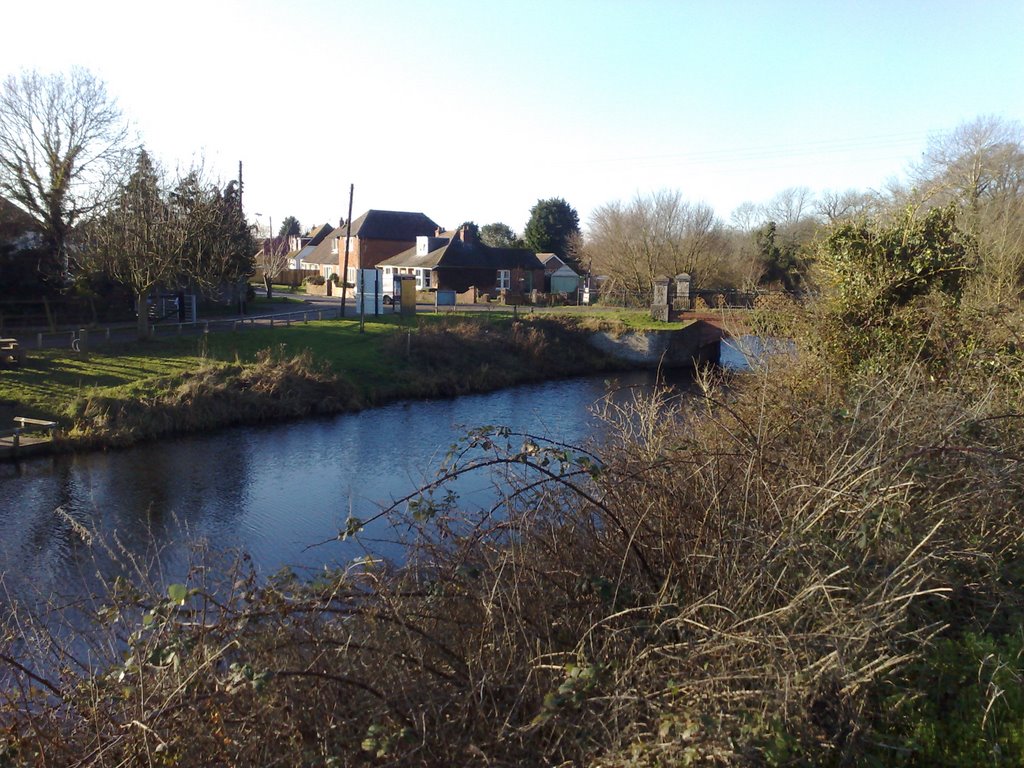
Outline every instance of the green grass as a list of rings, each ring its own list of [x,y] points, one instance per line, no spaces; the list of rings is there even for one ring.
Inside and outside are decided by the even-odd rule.
[[[84,357],[63,349],[30,351],[24,367],[0,370],[0,401],[15,401],[20,408],[17,414],[58,419],[74,399],[93,388],[112,388],[139,396],[158,381],[193,370],[212,361],[253,363],[261,350],[273,349],[287,355],[294,355],[308,349],[315,359],[336,373],[344,374],[365,392],[388,386],[399,374],[392,359],[380,354],[383,337],[401,328],[398,317],[366,322],[363,334],[356,320],[314,322],[274,328],[253,327],[237,332],[210,333],[207,337],[179,337],[138,342],[103,348]]]
[[[99,394],[121,400],[140,400],[168,394],[185,374],[215,363],[253,365],[262,351],[271,350],[276,358],[285,359],[308,353],[314,363],[349,383],[366,404],[397,398],[453,393],[464,385],[481,390],[529,379],[530,373],[512,350],[507,336],[511,311],[464,315],[455,313],[423,314],[411,319],[393,315],[367,319],[361,332],[358,319],[321,321],[211,333],[205,336],[183,336],[100,347],[85,356],[62,349],[31,350],[23,368],[0,370],[0,423],[16,415],[63,420],[74,402],[83,396]],[[537,367],[534,377],[584,372],[587,362],[568,362],[564,354],[563,364],[539,363],[536,357],[525,365]],[[422,336],[419,329],[450,328],[469,319],[469,325],[455,334]],[[407,356],[404,344],[387,341],[407,329],[413,333],[412,356]],[[619,328],[632,319],[631,327],[639,326],[642,312],[616,321]],[[494,337],[480,337],[472,328],[495,326]],[[526,344],[525,350],[544,345],[541,336]],[[547,316],[539,312],[531,316],[538,321]],[[590,323],[580,323],[584,330],[591,328]]]

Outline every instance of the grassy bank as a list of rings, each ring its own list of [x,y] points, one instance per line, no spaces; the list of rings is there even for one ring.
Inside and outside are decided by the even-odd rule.
[[[362,333],[357,321],[326,321],[128,344],[82,356],[56,349],[33,352],[23,368],[5,370],[0,377],[0,421],[19,415],[59,420],[65,429],[64,446],[120,445],[173,433],[204,430],[229,425],[359,409],[395,399],[458,395],[542,379],[596,372],[615,365],[587,347],[584,336],[591,326],[573,318],[527,317],[516,322],[502,315],[471,317],[423,317],[411,322],[391,317],[366,323]]]
[[[368,561],[303,582],[287,574],[260,581],[245,562],[199,552],[187,584],[115,584],[98,602],[89,639],[93,668],[56,650],[47,634],[23,618],[6,640],[58,662],[59,675],[35,678],[13,666],[3,705],[7,754],[28,764],[423,765],[936,765],[1019,764],[1024,754],[1020,626],[1024,617],[1020,517],[1024,500],[1024,399],[1007,370],[1024,368],[1015,352],[995,375],[969,357],[936,379],[921,360],[891,366],[885,375],[841,377],[806,347],[741,382],[703,379],[703,392],[682,407],[657,398],[608,410],[611,440],[598,454],[491,427],[469,434],[451,453],[442,478],[487,465],[498,467],[515,487],[500,514],[467,511],[439,485],[392,511],[403,527],[419,533],[408,568]],[[434,326],[424,379],[449,365],[459,330]],[[342,536],[360,535],[353,520]],[[388,340],[402,351],[401,333]]]

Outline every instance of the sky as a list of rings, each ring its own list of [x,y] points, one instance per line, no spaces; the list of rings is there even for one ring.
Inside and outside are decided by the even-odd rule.
[[[763,203],[787,187],[806,186],[814,192],[875,189],[903,176],[932,140],[982,115],[1024,122],[1024,0],[703,0],[375,0],[366,3],[347,0],[180,0],[174,3],[38,0],[5,8],[0,17],[0,78],[28,69],[59,73],[81,65],[103,80],[145,147],[170,170],[200,162],[222,182],[236,177],[243,162],[246,216],[264,226],[294,215],[305,228],[346,218],[350,185],[354,185],[353,216],[371,208],[424,212],[442,227],[503,222],[521,234],[536,201],[561,197],[577,210],[584,228],[598,207],[667,189],[712,206],[724,222],[742,202]]]

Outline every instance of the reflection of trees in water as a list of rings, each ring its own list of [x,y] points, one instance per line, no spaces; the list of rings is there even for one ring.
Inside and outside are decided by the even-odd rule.
[[[4,476],[7,499],[0,520],[0,601],[5,604],[4,616],[9,616],[13,602],[34,606],[66,606],[100,593],[119,575],[137,583],[162,584],[169,579],[182,578],[187,570],[193,542],[208,528],[207,517],[217,516],[216,530],[230,530],[244,512],[244,488],[247,481],[248,452],[242,444],[234,444],[231,450],[196,450],[189,440],[145,446],[126,452],[62,457],[22,464]]]

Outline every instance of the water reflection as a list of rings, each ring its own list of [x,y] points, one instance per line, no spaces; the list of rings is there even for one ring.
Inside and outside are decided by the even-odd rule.
[[[162,582],[184,577],[192,542],[203,539],[218,549],[247,551],[264,574],[286,566],[302,571],[348,562],[364,553],[363,544],[352,540],[310,548],[311,544],[336,537],[350,514],[365,518],[431,479],[448,449],[471,428],[496,424],[575,444],[601,435],[602,426],[589,410],[610,388],[621,398],[631,397],[630,387],[651,387],[653,374],[641,372],[618,376],[610,385],[601,377],[553,382],[449,400],[399,403],[365,412],[273,426],[230,429],[215,434],[162,441],[125,450],[37,460],[0,468],[3,496],[0,502],[0,560],[8,593],[17,596],[76,595],[133,568]],[[384,523],[366,533],[378,554],[397,559],[402,549]],[[458,492],[464,497],[491,488],[487,477],[464,478]]]

